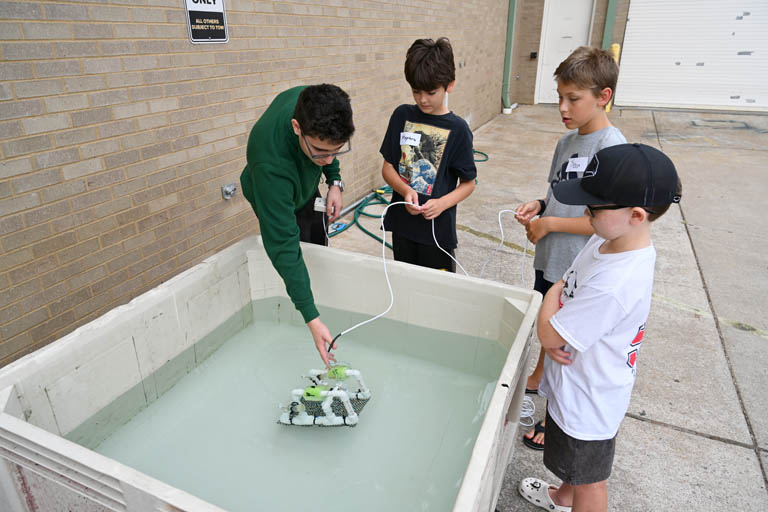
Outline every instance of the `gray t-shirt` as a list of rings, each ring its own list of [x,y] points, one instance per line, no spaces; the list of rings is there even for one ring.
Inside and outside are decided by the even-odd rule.
[[[595,153],[606,147],[626,143],[626,139],[616,127],[610,126],[601,130],[581,136],[577,130],[570,131],[558,140],[554,154],[548,180],[550,184],[546,197],[546,209],[540,215],[566,218],[583,217],[585,205],[566,205],[559,202],[552,194],[552,187],[563,180],[582,177],[583,171]],[[534,268],[543,272],[544,279],[553,283],[560,280],[590,236],[558,232],[552,232],[541,239],[536,246],[534,262]]]

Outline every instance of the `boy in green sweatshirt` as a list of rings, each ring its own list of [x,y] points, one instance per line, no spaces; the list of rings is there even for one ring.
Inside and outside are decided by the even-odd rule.
[[[354,131],[351,106],[348,95],[336,85],[322,84],[293,88],[280,93],[273,101],[252,128],[247,145],[247,163],[240,177],[243,193],[258,217],[264,246],[273,265],[285,283],[287,293],[307,324],[322,359],[328,365],[327,345],[333,342],[329,330],[320,319],[310,287],[310,279],[302,256],[299,241],[326,245],[322,216],[327,214],[331,223],[339,216],[342,208],[341,194],[344,188],[336,155],[350,151],[350,139]],[[325,213],[314,211],[314,199],[319,196],[318,185],[323,174],[329,187]]]

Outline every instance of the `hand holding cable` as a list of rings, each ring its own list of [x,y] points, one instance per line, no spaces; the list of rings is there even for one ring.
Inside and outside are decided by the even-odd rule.
[[[402,201],[405,205],[406,210],[412,215],[418,215],[422,213],[422,207],[419,203],[418,193],[412,188],[408,187],[408,189],[403,196],[404,200]],[[382,219],[384,215],[382,212]],[[386,213],[386,207],[384,211]]]
[[[429,200],[421,206],[421,212],[423,216],[426,220],[432,220],[440,216],[446,209],[442,200],[439,198],[437,199],[431,199]]]
[[[339,216],[343,208],[342,195],[340,188],[337,186],[331,186],[328,190],[326,202],[326,214],[330,223],[334,222]]]
[[[527,239],[534,244],[538,243],[542,238],[551,232],[549,225],[549,221],[551,217],[540,218],[529,221],[525,226]]]
[[[332,342],[330,331],[320,319],[319,316],[306,323],[311,333],[317,349],[326,367],[330,367],[329,361],[335,362],[335,357],[330,352],[330,347],[332,347],[334,339]],[[326,348],[326,344],[330,344],[327,350]]]
[[[541,208],[541,202],[537,200],[527,202],[520,206],[515,210],[515,214],[519,223],[524,225],[528,223],[533,217],[542,213]]]

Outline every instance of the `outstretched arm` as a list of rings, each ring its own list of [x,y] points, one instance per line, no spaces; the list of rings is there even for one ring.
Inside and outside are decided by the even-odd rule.
[[[301,253],[299,230],[296,222],[292,204],[293,191],[291,183],[275,174],[263,171],[251,173],[252,182],[250,188],[253,192],[253,205],[259,219],[263,244],[268,257],[285,284],[286,290],[296,308],[300,312],[310,331],[318,351],[325,364],[329,364],[326,343],[330,343],[331,338],[327,328],[319,319],[319,313],[315,305],[310,285],[309,275]]]

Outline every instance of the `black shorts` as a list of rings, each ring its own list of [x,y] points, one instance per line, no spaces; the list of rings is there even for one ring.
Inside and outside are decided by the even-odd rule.
[[[615,437],[608,440],[587,441],[576,439],[563,432],[547,411],[546,418],[546,430],[544,448],[544,463],[547,468],[565,483],[572,485],[582,485],[600,482],[607,480],[611,473],[615,450]]]
[[[534,290],[540,292],[544,297],[551,286],[552,287],[554,283],[547,281],[543,276],[543,271],[539,270],[535,270],[535,275]]]
[[[392,237],[393,255],[395,260],[440,270],[455,272],[455,263],[451,257],[435,245],[425,245],[403,237],[393,232]],[[452,256],[454,256],[454,249],[445,249]]]

